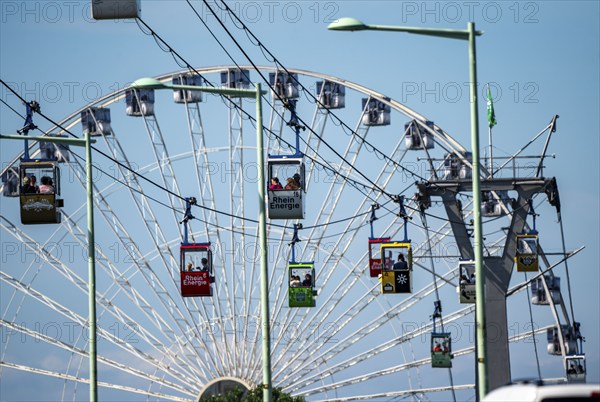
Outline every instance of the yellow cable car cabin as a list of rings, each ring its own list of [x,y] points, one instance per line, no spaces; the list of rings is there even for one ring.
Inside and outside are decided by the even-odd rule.
[[[452,357],[453,359],[451,344],[451,337],[450,333],[437,333],[433,332],[431,335],[431,363],[433,368],[452,368]]]
[[[379,277],[382,272],[381,243],[390,243],[390,238],[368,238],[369,254],[369,269],[370,277]]]
[[[517,234],[517,250],[514,259],[517,267],[516,268],[517,272],[538,272],[538,237],[537,233],[530,233],[526,234]]]
[[[412,288],[411,274],[412,272],[412,251],[410,242],[392,242],[381,244],[382,272],[381,279],[382,293],[412,293]]]
[[[465,261],[459,261],[459,284],[458,288],[459,298],[459,302],[462,304],[472,304],[476,302],[475,268],[475,262],[471,260]]]
[[[269,155],[268,160],[268,217],[271,219],[304,219],[305,215],[304,196],[305,188],[305,170],[302,157],[294,155],[290,156],[284,155]]]
[[[316,303],[315,298],[316,294],[315,285],[315,277],[314,262],[302,262],[296,263],[290,262],[288,267],[289,275],[289,288],[288,292],[289,298],[289,307],[315,307]]]
[[[44,224],[61,223],[61,218],[60,208],[64,205],[63,200],[56,197],[60,194],[60,176],[58,162],[52,161],[29,161],[20,163],[20,186],[19,190],[20,198],[20,206],[21,222],[24,224]]]

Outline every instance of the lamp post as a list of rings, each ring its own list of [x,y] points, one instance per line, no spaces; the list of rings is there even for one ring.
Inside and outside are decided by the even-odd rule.
[[[93,203],[92,166],[91,145],[97,141],[91,138],[87,131],[84,139],[74,138],[67,138],[46,136],[40,137],[34,137],[19,135],[0,135],[0,139],[28,140],[48,142],[65,144],[75,146],[83,146],[86,150],[86,180],[87,202],[88,250],[88,300],[89,316],[88,320],[89,330],[89,379],[90,383],[89,398],[91,402],[97,402],[97,370],[96,305],[96,294],[95,251]]]
[[[329,30],[350,31],[371,30],[401,32],[463,40],[467,40],[469,48],[469,74],[471,135],[472,163],[473,214],[474,236],[474,248],[476,283],[476,324],[478,393],[480,401],[487,394],[486,350],[485,337],[486,339],[484,304],[484,282],[482,243],[481,201],[480,180],[479,134],[478,121],[477,96],[476,55],[475,37],[482,35],[482,31],[476,31],[474,22],[469,22],[466,30],[426,28],[379,25],[368,25],[354,18],[341,18],[327,26]]]
[[[271,366],[270,353],[270,336],[268,284],[267,244],[266,231],[265,192],[264,167],[263,125],[262,114],[262,95],[267,92],[261,90],[261,83],[256,83],[254,89],[221,88],[215,87],[171,84],[162,82],[152,78],[141,78],[131,84],[132,89],[165,89],[199,91],[237,97],[252,98],[256,99],[256,140],[257,144],[258,186],[259,223],[260,263],[261,280],[260,284],[261,318],[263,361],[263,402],[271,402],[272,398]]]

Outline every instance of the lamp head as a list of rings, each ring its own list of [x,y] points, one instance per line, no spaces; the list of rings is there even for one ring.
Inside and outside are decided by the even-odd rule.
[[[167,87],[167,85],[153,78],[141,78],[131,83],[131,88],[138,89],[162,89]]]
[[[352,31],[363,30],[367,29],[367,25],[359,20],[354,18],[344,17],[345,18],[340,18],[328,26],[328,30],[348,31]]]

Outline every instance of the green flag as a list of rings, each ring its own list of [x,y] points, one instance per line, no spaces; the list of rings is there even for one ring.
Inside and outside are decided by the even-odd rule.
[[[491,93],[489,85],[488,84],[487,95],[487,104],[488,124],[489,128],[491,128],[498,123],[496,120],[495,115]]]

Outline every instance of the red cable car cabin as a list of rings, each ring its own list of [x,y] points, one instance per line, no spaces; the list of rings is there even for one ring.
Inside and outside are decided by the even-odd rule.
[[[212,296],[212,284],[214,281],[212,257],[212,253],[210,247],[210,243],[182,243],[180,249],[180,268],[181,290],[182,297],[208,297]]]
[[[369,267],[370,277],[377,277],[381,275],[382,269],[381,262],[382,264],[381,253],[381,244],[390,242],[390,237],[384,238],[368,238],[369,252]]]

